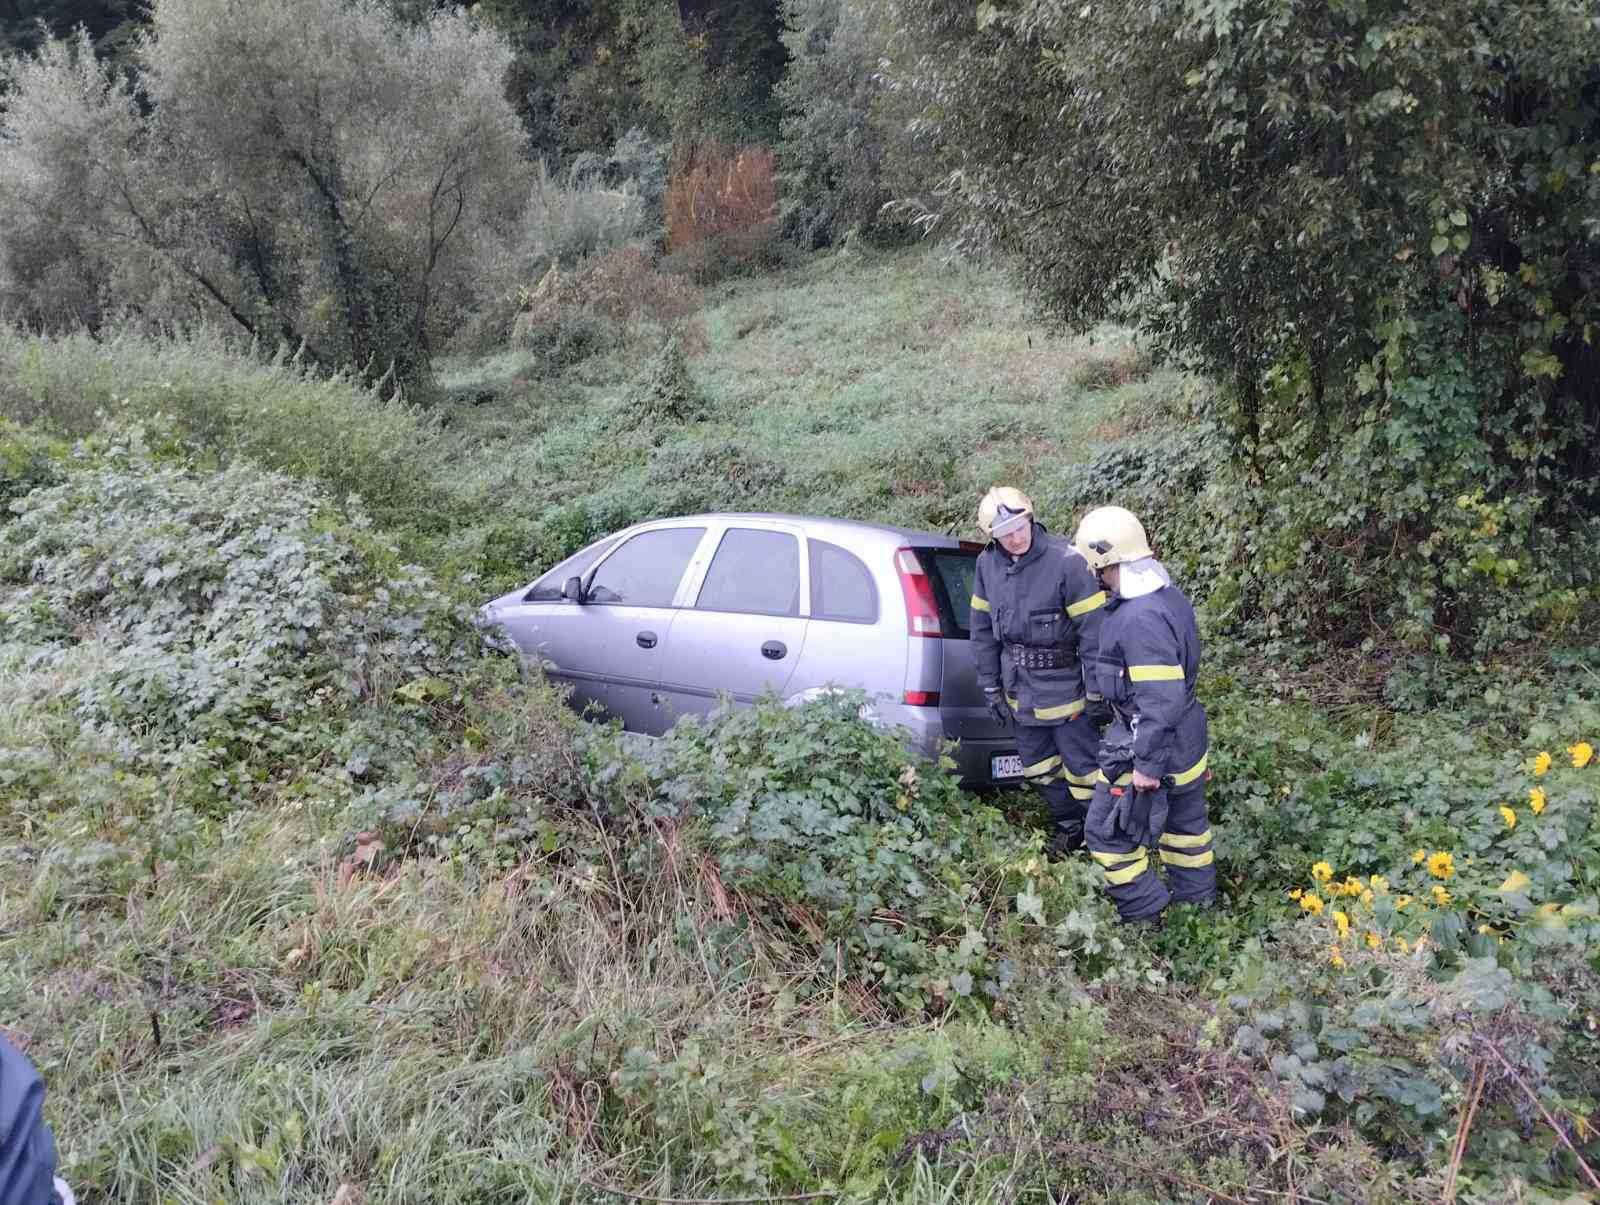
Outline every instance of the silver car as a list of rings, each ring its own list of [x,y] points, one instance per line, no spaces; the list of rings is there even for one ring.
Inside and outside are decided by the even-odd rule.
[[[967,625],[978,545],[942,535],[838,519],[754,513],[695,515],[640,523],[591,544],[527,585],[484,605],[480,620],[503,628],[526,661],[541,663],[550,678],[571,686],[571,703],[582,710],[596,705],[632,731],[661,735],[682,715],[709,712],[722,692],[745,704],[766,692],[793,703],[834,687],[861,688],[877,721],[900,728],[908,745],[933,758],[952,739],[961,779],[972,784],[1019,779],[1022,770],[1014,741],[989,715],[976,679]]]

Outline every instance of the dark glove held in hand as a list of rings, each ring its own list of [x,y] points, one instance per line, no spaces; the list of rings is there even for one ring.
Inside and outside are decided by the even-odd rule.
[[[1013,717],[1011,710],[999,691],[986,691],[985,696],[990,711],[996,723],[1003,727],[1009,727]]]

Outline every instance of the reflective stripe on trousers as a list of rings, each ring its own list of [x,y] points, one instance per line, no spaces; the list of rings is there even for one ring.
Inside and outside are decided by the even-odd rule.
[[[1154,851],[1111,825],[1112,785],[1102,775],[1090,804],[1085,830],[1086,842],[1093,858],[1102,867],[1107,890],[1124,921],[1148,920],[1161,912],[1171,899],[1200,904],[1210,904],[1216,896],[1216,875],[1211,831],[1205,801],[1205,781],[1202,775],[1189,787],[1169,793],[1167,824]],[[1166,872],[1166,883],[1156,871],[1157,860]]]
[[[1026,781],[1041,792],[1051,819],[1058,829],[1072,836],[1082,835],[1088,804],[1093,794],[1092,785],[1099,735],[1094,725],[1083,719],[1045,726],[1021,724],[1014,725]]]

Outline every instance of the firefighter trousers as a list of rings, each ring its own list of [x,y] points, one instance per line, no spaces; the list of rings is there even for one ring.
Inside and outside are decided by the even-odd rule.
[[[1082,713],[1072,719],[1058,724],[1044,725],[1014,724],[1025,781],[1038,790],[1043,797],[1057,837],[1070,846],[1083,842],[1087,811],[1094,792],[1099,734],[1095,724]]]
[[[1108,782],[1102,774],[1097,781],[1084,829],[1090,854],[1103,870],[1107,889],[1123,921],[1151,920],[1162,912],[1171,899],[1204,906],[1213,903],[1217,892],[1211,829],[1206,808],[1204,776],[1179,789],[1124,795],[1133,790],[1129,774],[1119,783]],[[1137,801],[1130,818],[1119,823],[1123,809],[1117,805],[1129,797]],[[1158,834],[1150,831],[1152,813],[1158,817],[1164,806],[1167,814]],[[1164,884],[1154,865],[1158,858],[1168,880]]]

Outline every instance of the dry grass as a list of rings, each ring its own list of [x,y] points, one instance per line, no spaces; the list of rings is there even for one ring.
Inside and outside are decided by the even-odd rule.
[[[708,345],[701,314],[701,292],[682,277],[661,272],[642,249],[625,245],[565,273],[555,264],[532,290],[524,290],[512,331],[513,341],[525,343],[581,313],[605,320],[616,331],[624,346],[635,349],[655,331],[677,335],[688,356],[703,354]]]

